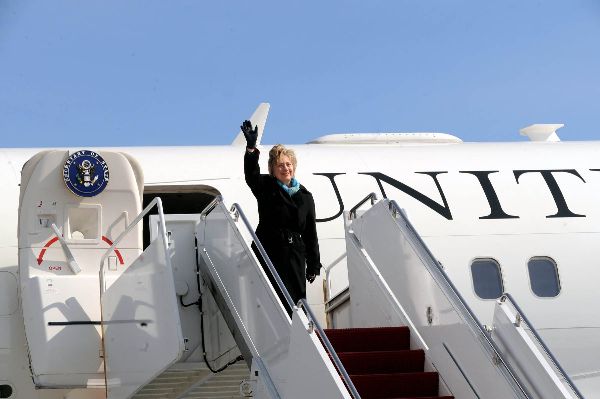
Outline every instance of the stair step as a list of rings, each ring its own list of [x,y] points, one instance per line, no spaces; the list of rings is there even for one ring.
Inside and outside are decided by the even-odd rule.
[[[439,377],[437,372],[417,372],[413,373],[397,373],[385,374],[349,375],[361,396],[370,399],[409,398],[414,397],[437,397],[439,385]]]
[[[437,372],[424,372],[424,364],[425,354],[423,350],[410,350],[410,331],[408,327],[373,327],[369,328],[327,329],[325,332],[358,391],[363,398],[376,399],[455,399],[451,396],[438,396],[439,388],[439,376]]]
[[[423,350],[398,350],[394,351],[351,352],[345,352],[337,353],[346,370],[350,374],[377,374],[400,373],[423,371],[425,354]]]
[[[405,350],[409,349],[410,343],[410,331],[408,327],[376,327],[372,328],[325,329],[328,338],[337,352],[357,352],[378,351]]]

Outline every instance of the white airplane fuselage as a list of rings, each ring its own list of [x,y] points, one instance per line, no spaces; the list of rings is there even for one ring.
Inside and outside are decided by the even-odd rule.
[[[323,266],[327,267],[345,251],[342,211],[347,211],[370,192],[396,200],[483,324],[491,324],[495,299],[479,299],[474,288],[471,265],[475,259],[494,259],[500,266],[503,291],[511,293],[574,380],[600,374],[600,362],[595,358],[600,349],[600,311],[597,306],[600,296],[596,282],[600,280],[600,142],[517,142],[513,143],[391,144],[364,145],[352,144],[325,144],[291,145],[298,157],[297,178],[314,196]],[[0,239],[0,355],[0,384],[11,384],[18,398],[102,398],[103,390],[35,390],[30,376],[19,295],[17,236],[20,172],[24,163],[41,149],[0,149],[0,193],[2,197]],[[244,180],[243,171],[244,148],[236,146],[207,147],[138,147],[109,149],[128,153],[141,163],[146,187],[174,185],[216,189],[228,204],[239,202],[255,227],[258,222],[256,202]],[[556,265],[559,281],[559,294],[551,297],[540,297],[532,290],[527,262],[533,258],[550,258]],[[320,284],[312,284],[307,297],[310,303],[322,306],[323,300]],[[260,163],[263,173],[267,172],[268,145],[263,145]],[[342,277],[334,286],[343,287],[346,283]]]

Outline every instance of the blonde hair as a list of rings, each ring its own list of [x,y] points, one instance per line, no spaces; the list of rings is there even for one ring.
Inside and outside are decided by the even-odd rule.
[[[296,169],[297,163],[297,159],[295,153],[292,149],[287,148],[281,144],[277,144],[269,151],[269,155],[268,168],[269,174],[273,175],[275,168],[279,159],[283,156],[287,156],[293,164],[294,170],[294,174]]]

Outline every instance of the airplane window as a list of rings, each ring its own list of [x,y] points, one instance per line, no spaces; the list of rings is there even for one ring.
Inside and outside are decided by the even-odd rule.
[[[9,398],[12,396],[13,390],[11,386],[3,384],[4,385],[0,385],[0,398]]]
[[[536,257],[529,260],[528,267],[531,287],[535,295],[539,297],[556,297],[560,292],[560,286],[556,263],[551,258],[543,257]]]
[[[474,288],[477,296],[483,299],[497,299],[503,294],[503,287],[500,269],[500,265],[494,259],[475,259],[471,265],[471,269]]]

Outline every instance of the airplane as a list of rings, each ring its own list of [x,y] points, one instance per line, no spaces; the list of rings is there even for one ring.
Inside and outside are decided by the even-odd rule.
[[[234,397],[300,397],[298,391],[318,397],[358,397],[343,372],[337,373],[320,341],[325,339],[300,334],[322,324],[331,329],[399,326],[402,320],[411,328],[410,342],[425,351],[425,372],[437,371],[435,397],[501,397],[513,388],[512,397],[544,397],[548,385],[565,397],[600,397],[600,331],[598,303],[600,213],[595,204],[600,202],[600,142],[561,142],[556,132],[562,125],[533,125],[520,131],[531,141],[492,143],[466,142],[445,133],[354,133],[325,135],[302,145],[291,145],[298,157],[297,178],[314,196],[323,269],[318,280],[307,287],[307,299],[288,320],[272,287],[255,287],[265,279],[260,268],[245,267],[256,262],[247,247],[258,220],[255,200],[245,183],[243,173],[244,138],[241,131],[229,146],[26,149],[0,149],[0,192],[3,198],[0,255],[0,398],[90,398],[211,397],[202,388],[220,389]],[[305,357],[330,382],[314,385],[294,381],[306,371],[305,382],[318,377],[277,355],[256,355],[269,341],[305,342],[285,349],[286,356]],[[249,120],[259,127],[260,166],[265,174],[269,145],[261,144],[270,104],[262,103]],[[258,313],[239,298],[253,288],[265,312]],[[486,366],[508,381],[493,395]],[[511,303],[516,318],[504,326],[498,309]],[[239,254],[239,274],[231,276],[217,266],[231,264]],[[479,351],[492,351],[488,363],[463,357]],[[233,388],[217,381],[220,367],[234,379]],[[163,355],[171,360],[149,371],[141,369]],[[145,284],[153,287],[137,299],[133,292]],[[290,329],[289,335],[279,336],[278,322]],[[233,241],[216,245],[212,235]],[[458,324],[468,326],[458,334],[451,331]],[[472,332],[469,345],[459,341]],[[173,270],[173,279],[165,277],[164,270]],[[137,218],[147,206],[153,211]],[[277,320],[263,319],[270,312]]]

